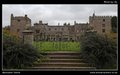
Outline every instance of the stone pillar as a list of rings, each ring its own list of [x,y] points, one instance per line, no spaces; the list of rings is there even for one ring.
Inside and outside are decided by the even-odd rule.
[[[23,43],[26,44],[32,44],[33,42],[33,38],[34,40],[33,35],[33,31],[31,30],[24,30],[23,33]]]

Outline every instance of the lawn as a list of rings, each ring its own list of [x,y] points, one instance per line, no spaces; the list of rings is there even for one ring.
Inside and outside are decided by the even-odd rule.
[[[46,52],[47,50],[47,52],[52,51],[76,51],[77,52],[78,51],[79,53],[80,49],[80,42],[34,42],[33,45],[35,47],[40,51],[42,52]]]

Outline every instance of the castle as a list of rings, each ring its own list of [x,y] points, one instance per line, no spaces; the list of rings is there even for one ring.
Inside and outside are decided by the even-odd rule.
[[[92,28],[98,33],[101,34],[107,34],[105,33],[109,34],[111,31],[111,18],[113,17],[109,16],[96,16],[94,12],[92,16],[89,16],[89,23],[77,23],[75,20],[73,25],[70,25],[70,23],[66,24],[68,23],[64,23],[63,25],[59,25],[58,23],[58,26],[52,25],[48,25],[48,23],[44,23],[41,21],[38,22],[40,23],[34,23],[34,26],[31,25],[31,21],[30,17],[29,19],[27,15],[23,16],[16,16],[14,17],[12,13],[11,16],[11,20],[10,31],[16,33],[21,37],[22,37],[22,34],[23,30],[27,27],[25,26],[30,26],[32,31],[33,31],[34,35],[34,40],[37,41],[70,41],[68,40],[72,41],[76,41],[80,40],[80,36],[83,34],[84,34],[85,31],[87,31],[87,29]]]

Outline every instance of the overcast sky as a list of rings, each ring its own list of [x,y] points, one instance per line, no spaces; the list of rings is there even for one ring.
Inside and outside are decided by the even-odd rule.
[[[102,4],[97,5],[89,4],[90,5],[86,4],[88,5],[78,4],[71,5],[69,4],[61,4],[57,5],[49,4],[50,5],[44,4],[45,5],[41,4],[37,5],[38,4],[33,5],[29,4],[28,5],[22,4],[24,5],[18,4],[20,5],[16,4],[11,4],[7,5],[9,4],[5,4],[3,5],[2,6],[2,25],[3,27],[9,25],[10,25],[10,16],[12,12],[14,16],[24,16],[26,13],[28,16],[32,21],[32,25],[37,22],[38,24],[39,20],[41,20],[45,23],[48,23],[50,25],[58,25],[59,22],[61,26],[62,24],[63,26],[63,23],[67,22],[68,24],[68,22],[72,24],[73,24],[75,20],[76,21],[79,23],[85,23],[89,22],[89,16],[93,16],[92,15],[95,10],[95,14],[99,16],[117,16],[117,5],[115,4],[109,4],[105,5],[105,4],[100,5]]]

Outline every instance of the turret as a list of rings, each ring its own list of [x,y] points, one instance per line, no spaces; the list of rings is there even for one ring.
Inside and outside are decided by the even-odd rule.
[[[12,13],[11,16],[12,19],[14,17]]]
[[[95,17],[95,13],[93,13],[93,17]]]
[[[74,21],[74,25],[76,25],[76,21]]]
[[[11,26],[12,24],[12,20],[14,16],[13,17],[13,12],[11,15],[11,21],[10,19],[11,22]]]
[[[93,17],[94,19],[95,16],[95,12],[94,10]]]

